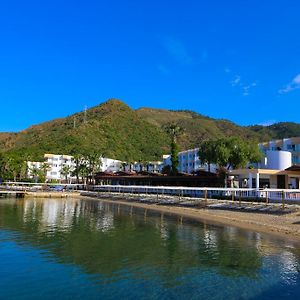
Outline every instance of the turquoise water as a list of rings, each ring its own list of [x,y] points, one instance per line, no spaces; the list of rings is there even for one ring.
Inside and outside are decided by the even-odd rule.
[[[231,227],[223,227],[163,214],[90,200],[50,199],[27,199],[13,200],[0,199],[0,299],[300,299],[300,249],[292,242],[253,232]]]

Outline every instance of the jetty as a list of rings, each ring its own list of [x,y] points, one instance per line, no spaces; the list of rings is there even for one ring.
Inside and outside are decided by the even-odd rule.
[[[10,191],[0,190],[0,198],[14,197],[15,198],[24,198],[25,196],[25,191]]]

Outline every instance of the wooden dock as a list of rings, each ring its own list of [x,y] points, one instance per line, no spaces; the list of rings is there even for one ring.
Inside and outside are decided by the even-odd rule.
[[[0,190],[0,198],[12,197],[17,198],[24,198],[25,196],[25,191],[12,191]]]

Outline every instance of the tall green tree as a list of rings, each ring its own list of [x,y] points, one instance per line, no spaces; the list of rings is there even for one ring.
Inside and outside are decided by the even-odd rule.
[[[165,130],[169,135],[171,139],[171,145],[170,143],[171,153],[171,175],[176,175],[178,172],[179,159],[178,158],[178,150],[177,139],[183,132],[183,128],[177,124],[176,123],[172,123],[165,126]]]
[[[220,168],[233,169],[245,167],[248,163],[252,162],[254,163],[259,162],[262,158],[262,154],[256,142],[250,141],[245,141],[238,137],[229,137],[216,140],[206,141],[202,143],[199,147],[199,158],[202,163],[206,163],[210,164],[212,163],[217,164]]]
[[[20,180],[26,177],[26,162],[20,157],[16,155],[12,154],[5,154],[2,158],[3,162],[2,160],[3,165],[2,165],[4,177],[7,179],[11,179],[15,181]]]
[[[0,179],[5,180],[7,176],[7,161],[5,155],[2,153],[0,153]]]
[[[211,164],[214,163],[216,155],[216,141],[212,140],[209,140],[202,142],[199,147],[199,149],[198,156],[202,164],[207,164],[208,166],[208,170],[210,173],[211,169]]]

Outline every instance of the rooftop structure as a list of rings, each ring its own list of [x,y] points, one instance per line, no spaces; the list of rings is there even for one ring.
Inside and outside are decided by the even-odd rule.
[[[291,159],[292,164],[300,164],[300,137],[293,137],[291,138],[287,138],[269,141],[270,142],[260,143],[259,146],[260,148],[265,155],[267,155],[267,151],[285,151],[290,152],[292,156]]]

